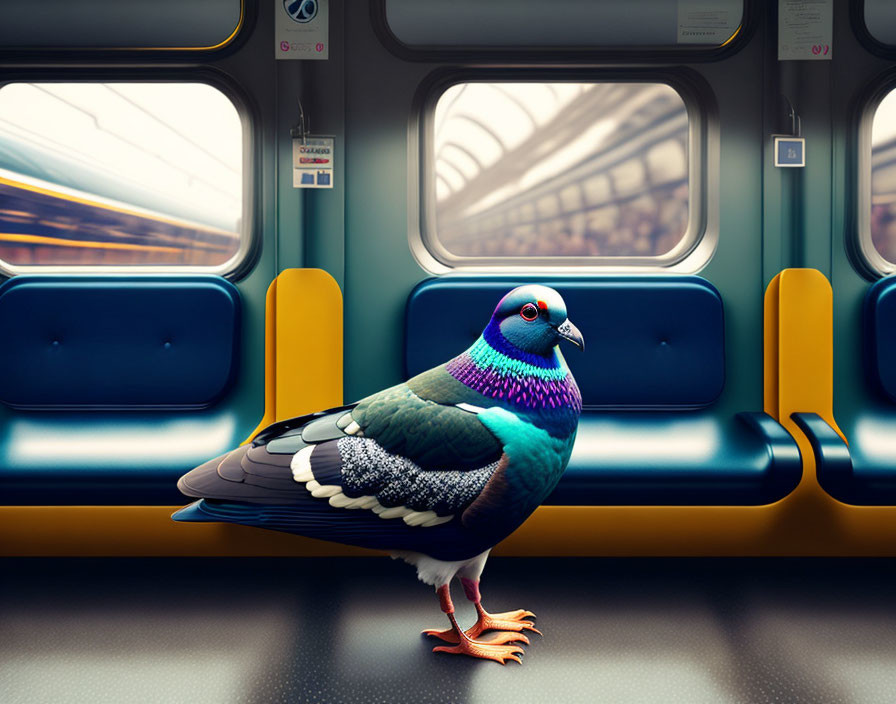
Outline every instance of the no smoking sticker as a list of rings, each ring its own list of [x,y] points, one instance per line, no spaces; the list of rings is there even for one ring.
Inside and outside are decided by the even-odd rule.
[[[272,0],[275,5],[275,57],[281,60],[328,60],[328,0]]]

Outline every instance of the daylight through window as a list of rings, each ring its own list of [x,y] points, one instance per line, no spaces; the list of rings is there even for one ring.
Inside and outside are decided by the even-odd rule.
[[[512,258],[575,260],[582,263],[668,257],[684,244],[690,226],[689,125],[687,109],[679,93],[667,84],[628,82],[606,83],[469,83],[454,84],[439,97],[433,117],[429,182],[429,246],[438,259],[456,264]]]
[[[873,247],[887,262],[896,263],[896,90],[888,94],[880,104],[874,115],[872,126],[870,235]]]
[[[243,203],[243,132],[240,117],[233,103],[222,92],[206,84],[165,83],[15,83],[0,87],[0,259],[13,268],[41,266],[112,267],[182,267],[192,270],[216,270],[233,261],[245,239]]]

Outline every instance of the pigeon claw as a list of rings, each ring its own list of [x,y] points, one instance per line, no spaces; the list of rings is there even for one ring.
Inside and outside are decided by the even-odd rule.
[[[475,639],[485,631],[513,631],[518,632],[526,630],[542,635],[540,631],[536,628],[533,621],[527,620],[536,616],[530,611],[520,609],[515,611],[490,614],[479,606],[478,610],[479,616],[476,624],[466,631],[467,636]]]
[[[525,654],[521,646],[500,644],[463,638],[454,646],[436,646],[432,652],[441,652],[465,655],[477,658],[496,661],[504,665],[509,659],[522,664],[521,655]]]
[[[530,644],[529,638],[524,634],[520,632],[510,631],[491,631],[481,637],[474,639],[484,643],[501,645],[513,643],[520,643],[526,645]]]

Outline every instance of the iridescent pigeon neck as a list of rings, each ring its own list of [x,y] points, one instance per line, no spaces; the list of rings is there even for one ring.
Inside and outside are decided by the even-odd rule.
[[[526,410],[549,411],[553,409],[574,411],[577,415],[581,408],[581,395],[567,368],[563,364],[555,351],[550,358],[526,353],[513,347],[491,323],[481,337],[465,352],[447,363],[446,369],[451,376],[470,388],[486,396]]]

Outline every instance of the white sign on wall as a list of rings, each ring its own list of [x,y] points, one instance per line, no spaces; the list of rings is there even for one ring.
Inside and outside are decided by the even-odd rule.
[[[833,9],[833,0],[779,0],[778,31],[778,60],[828,60],[832,59]]]
[[[286,60],[307,59],[323,60],[328,58],[329,45],[328,28],[328,0],[273,0],[275,7],[275,55],[277,59]]]
[[[293,188],[333,188],[334,164],[334,149],[335,139],[331,137],[315,137],[307,136],[306,138],[298,137],[293,137]]]

